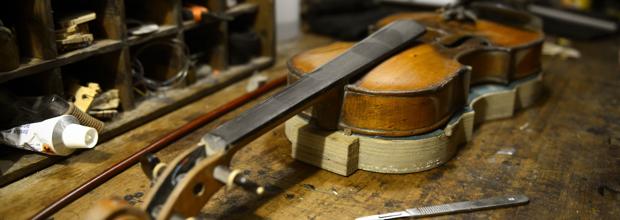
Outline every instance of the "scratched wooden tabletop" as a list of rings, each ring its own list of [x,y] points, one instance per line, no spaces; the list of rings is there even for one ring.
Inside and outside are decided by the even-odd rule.
[[[598,40],[586,43],[576,41],[574,46],[582,52],[581,59],[566,59],[545,57],[545,94],[534,107],[518,112],[514,118],[489,122],[478,127],[471,142],[461,147],[456,157],[441,167],[424,172],[404,175],[390,175],[359,171],[348,177],[340,176],[294,160],[290,156],[290,144],[285,137],[282,125],[267,133],[238,152],[232,162],[234,168],[243,169],[253,179],[262,184],[273,184],[278,190],[277,194],[259,198],[236,189],[228,191],[221,189],[202,210],[203,217],[225,219],[346,219],[415,207],[512,194],[526,194],[530,199],[529,204],[523,206],[449,215],[438,218],[601,219],[617,219],[620,214],[620,73],[618,61],[619,38]],[[100,145],[94,150],[83,152],[37,173],[0,189],[0,219],[23,219],[28,218],[72,189],[171,130],[243,93],[248,80],[244,80]],[[139,206],[151,185],[137,164],[55,214],[54,219],[81,219],[89,208],[98,200],[113,197],[122,197],[135,206]],[[302,50],[326,44],[332,40],[307,34],[296,42],[282,45],[276,66],[263,72],[273,78],[286,73],[285,62],[287,57]],[[257,100],[196,131],[156,154],[164,161],[171,161],[178,152],[197,143],[202,135],[214,127],[256,104]]]

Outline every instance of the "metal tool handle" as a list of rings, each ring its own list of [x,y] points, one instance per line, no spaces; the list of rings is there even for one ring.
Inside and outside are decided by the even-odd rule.
[[[408,210],[364,217],[357,218],[356,220],[378,220],[393,219],[407,217],[419,217],[439,215],[452,213],[474,211],[484,209],[494,208],[524,204],[530,201],[526,195],[516,195],[514,196],[508,196],[494,197],[480,200],[459,202],[447,204],[407,209]]]

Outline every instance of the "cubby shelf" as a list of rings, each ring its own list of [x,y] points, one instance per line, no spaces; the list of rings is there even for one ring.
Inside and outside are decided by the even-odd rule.
[[[226,0],[96,0],[85,2],[77,0],[56,1],[52,0],[22,0],[12,6],[21,10],[9,11],[0,8],[0,18],[5,24],[15,26],[21,57],[21,65],[12,71],[0,72],[0,89],[11,91],[17,95],[44,95],[54,94],[65,95],[67,79],[85,82],[93,80],[108,89],[114,88],[119,90],[122,110],[118,117],[106,123],[106,127],[100,137],[100,141],[105,141],[123,132],[162,115],[249,75],[255,71],[272,65],[275,60],[274,8],[272,0],[238,0],[236,5],[229,8]],[[186,43],[190,48],[192,53],[199,53],[203,59],[195,61],[210,65],[214,69],[221,73],[216,76],[200,79],[188,86],[166,91],[167,100],[174,101],[163,105],[157,98],[138,99],[134,97],[131,68],[133,52],[142,46],[163,39],[175,39]],[[211,12],[225,13],[233,17],[252,14],[250,24],[253,31],[259,34],[261,48],[260,53],[246,64],[229,66],[228,61],[229,57],[228,44],[229,26],[235,23],[211,19],[205,22],[183,21],[181,14],[185,2],[207,6]],[[88,25],[94,36],[94,41],[90,46],[64,53],[58,52],[55,43],[55,18],[81,10],[97,12],[97,18]],[[4,185],[43,168],[63,158],[0,147],[0,186]],[[160,29],[147,35],[139,36],[130,36],[124,22],[130,18],[139,22],[158,24]],[[34,91],[24,94],[10,89],[20,87],[19,83],[27,83],[30,79],[43,82],[41,88],[30,86]]]
[[[100,54],[121,49],[123,46],[122,42],[117,40],[104,39],[95,41],[92,45],[60,55],[56,58],[44,60],[34,58],[27,62],[20,65],[20,67],[14,70],[7,72],[0,72],[0,83],[21,77],[26,76],[65,65],[85,59],[94,55]]]

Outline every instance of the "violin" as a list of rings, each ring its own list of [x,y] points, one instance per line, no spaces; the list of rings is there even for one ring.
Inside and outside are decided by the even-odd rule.
[[[382,28],[318,68],[311,73],[299,78],[277,94],[231,120],[219,126],[204,136],[199,144],[182,153],[168,164],[152,173],[153,187],[146,196],[144,206],[139,210],[107,203],[97,207],[95,216],[100,219],[113,219],[124,214],[140,219],[165,219],[178,218],[183,219],[196,216],[214,193],[224,186],[238,186],[250,192],[258,194],[265,193],[266,188],[247,179],[240,171],[228,169],[231,159],[235,152],[259,136],[316,103],[322,102],[329,92],[343,90],[342,86],[404,48],[425,32],[425,28],[414,21],[396,21]]]
[[[278,125],[296,115],[306,118],[313,126],[329,130],[343,130],[349,133],[389,137],[404,137],[425,133],[444,125],[454,113],[465,107],[471,85],[481,83],[508,83],[535,74],[540,68],[540,43],[544,37],[533,19],[521,13],[502,8],[483,6],[475,9],[476,19],[470,20],[451,19],[440,14],[409,13],[390,16],[377,23],[378,30],[358,43],[340,42],[298,54],[289,60],[289,85],[279,93],[206,134],[199,144],[184,152],[163,168],[152,174],[153,187],[147,195],[143,206],[138,212],[120,208],[110,208],[98,215],[100,219],[112,219],[120,213],[141,219],[156,219],[189,218],[197,215],[212,195],[222,187],[239,186],[252,193],[263,194],[266,188],[246,179],[241,172],[229,169],[228,165],[235,152],[251,141]],[[530,37],[512,37],[518,34]],[[493,15],[486,18],[485,13]]]
[[[333,99],[314,106],[300,115],[309,120],[312,125],[327,130],[341,129],[347,133],[391,137],[402,137],[423,134],[444,126],[454,113],[462,109],[467,102],[469,88],[473,85],[489,83],[507,84],[539,73],[541,69],[541,53],[544,36],[539,19],[528,14],[499,6],[486,4],[474,4],[470,7],[476,18],[454,19],[445,14],[455,13],[450,11],[400,13],[381,19],[375,26],[382,27],[397,20],[414,20],[426,27],[427,32],[419,41],[405,50],[383,62],[355,81],[345,86],[344,90],[332,95]],[[310,73],[315,69],[350,48],[353,43],[337,42],[327,46],[316,48],[296,55],[288,61],[289,79],[293,82]],[[340,110],[337,103],[342,103]]]

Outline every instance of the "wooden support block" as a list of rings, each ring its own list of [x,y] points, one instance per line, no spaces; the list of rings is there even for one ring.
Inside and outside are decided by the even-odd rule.
[[[459,145],[470,140],[473,128],[474,111],[467,110],[454,116],[446,127],[427,134],[401,138],[386,138],[357,135],[347,135],[341,131],[335,131],[329,132],[310,127],[305,119],[296,116],[285,123],[285,134],[292,143],[292,157],[299,160],[341,175],[348,176],[358,169],[383,173],[406,173],[423,171],[436,167],[448,161],[454,154]]]
[[[354,172],[357,168],[359,147],[358,137],[344,135],[339,132],[329,132],[310,127],[305,120],[297,116],[286,122],[285,131],[286,135],[292,142],[292,156],[297,159],[302,161],[322,168],[341,175],[347,176]]]
[[[507,118],[513,116],[515,110],[527,107],[535,103],[542,91],[542,73],[537,74],[537,75],[513,82],[507,86],[492,84],[488,84],[471,87],[469,95],[469,107],[473,109],[476,113],[475,123],[478,124],[485,121],[496,119]]]

